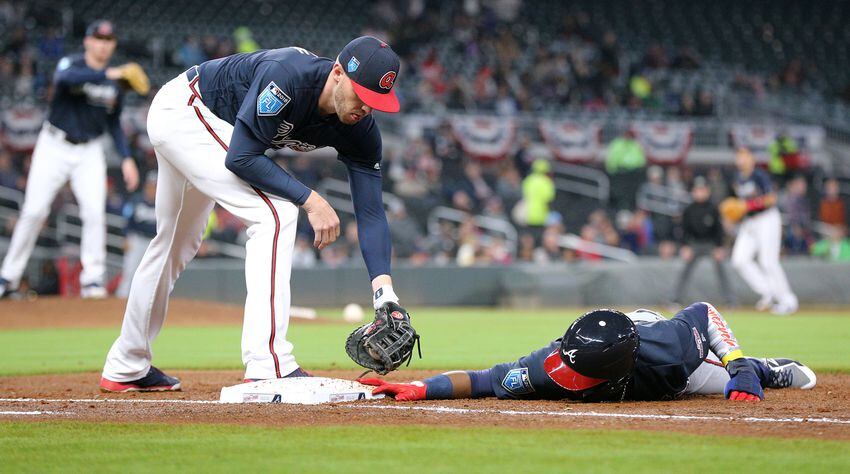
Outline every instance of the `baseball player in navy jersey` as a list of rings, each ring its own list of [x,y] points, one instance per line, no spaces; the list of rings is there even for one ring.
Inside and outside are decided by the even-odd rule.
[[[814,388],[817,376],[805,365],[789,359],[759,359],[746,357],[725,318],[710,303],[693,303],[669,320],[657,313],[643,309],[628,313],[605,309],[591,311],[573,322],[564,336],[514,362],[499,364],[487,370],[448,372],[425,380],[408,383],[390,383],[378,378],[360,379],[362,383],[376,386],[374,394],[386,394],[400,400],[496,397],[502,399],[570,399],[591,402],[633,400],[668,400],[691,394],[724,394],[729,400],[758,401],[764,398],[763,388]]]
[[[399,69],[399,58],[387,44],[373,37],[359,37],[346,45],[335,60],[319,57],[300,47],[291,47],[235,55],[194,66],[162,87],[153,101],[148,115],[148,130],[159,164],[156,205],[157,233],[133,278],[121,333],[108,354],[100,386],[107,391],[180,390],[180,381],[151,366],[151,345],[163,325],[170,291],[179,275],[198,250],[209,213],[215,201],[248,225],[245,268],[247,290],[242,339],[242,354],[246,379],[252,380],[304,375],[293,355],[293,345],[286,339],[290,307],[290,270],[299,207],[304,209],[315,234],[314,245],[322,250],[340,236],[339,218],[326,201],[264,155],[266,149],[287,147],[300,152],[327,146],[335,148],[348,173],[361,249],[372,284],[374,308],[398,303],[390,275],[390,234],[382,201],[381,174],[382,140],[371,111],[398,112],[399,104],[393,88]]]
[[[123,78],[122,67],[109,67],[109,62],[116,46],[116,37],[111,22],[100,20],[90,25],[84,38],[84,54],[64,57],[58,63],[53,80],[54,87],[48,115],[35,146],[22,209],[0,272],[0,295],[7,295],[16,291],[42,226],[48,215],[50,206],[59,190],[68,180],[79,207],[82,224],[81,255],[82,270],[80,278],[82,296],[95,298],[106,297],[104,286],[106,255],[105,221],[106,169],[104,150],[104,133],[110,134],[118,152],[124,157],[121,167],[128,190],[133,191],[138,183],[138,171],[120,124],[123,96],[123,91],[118,81]]]
[[[755,158],[749,150],[742,148],[736,153],[736,165],[738,169],[733,185],[734,191],[738,198],[745,202],[747,213],[740,225],[731,256],[732,264],[747,283],[760,297],[755,308],[761,311],[770,309],[774,314],[790,314],[798,309],[798,299],[791,289],[784,271],[780,264],[782,229],[781,215],[776,207],[777,197],[767,172],[755,167]]]

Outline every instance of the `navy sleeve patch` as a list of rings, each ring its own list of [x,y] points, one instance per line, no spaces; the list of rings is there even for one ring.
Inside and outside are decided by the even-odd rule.
[[[504,389],[515,395],[523,395],[531,393],[535,391],[530,381],[527,367],[511,369],[504,377],[501,384]]]
[[[272,81],[265,87],[259,95],[257,101],[257,116],[275,116],[291,101],[290,97]]]

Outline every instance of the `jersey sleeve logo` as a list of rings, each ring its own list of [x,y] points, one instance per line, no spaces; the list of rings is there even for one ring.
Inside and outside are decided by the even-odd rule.
[[[507,391],[515,395],[522,395],[531,393],[535,391],[530,381],[527,367],[511,369],[504,377],[501,385]]]
[[[257,102],[257,116],[275,116],[291,101],[290,97],[272,81],[265,87],[258,97]]]
[[[71,59],[67,57],[63,57],[58,63],[57,66],[57,70],[60,71],[64,70],[70,67],[72,63]]]

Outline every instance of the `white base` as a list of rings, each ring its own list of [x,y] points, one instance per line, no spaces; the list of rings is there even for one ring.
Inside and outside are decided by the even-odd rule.
[[[353,401],[385,398],[383,395],[372,396],[373,387],[361,384],[358,382],[340,379],[321,377],[294,377],[292,378],[272,379],[236,385],[222,388],[219,401],[223,403],[273,403],[304,404],[311,405],[315,404],[349,402]]]

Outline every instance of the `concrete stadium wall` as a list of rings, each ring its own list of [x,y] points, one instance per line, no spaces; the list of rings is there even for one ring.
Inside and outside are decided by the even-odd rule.
[[[393,270],[396,289],[406,306],[544,306],[655,305],[670,300],[682,266],[682,262],[645,258],[638,264],[608,262],[565,264],[547,266],[519,265],[508,267],[413,267],[398,265]],[[301,306],[338,307],[349,303],[370,304],[370,285],[364,268],[354,266],[332,269],[294,269],[292,276],[292,304]],[[850,304],[850,264],[829,263],[805,258],[782,260],[791,285],[803,304]],[[177,282],[174,292],[175,296],[214,300],[241,304],[245,299],[244,266],[241,261],[212,259],[194,261]],[[712,262],[704,259],[695,270],[686,296],[688,301],[705,300],[724,303]],[[755,302],[756,296],[728,264],[727,271],[740,302],[747,304]]]

